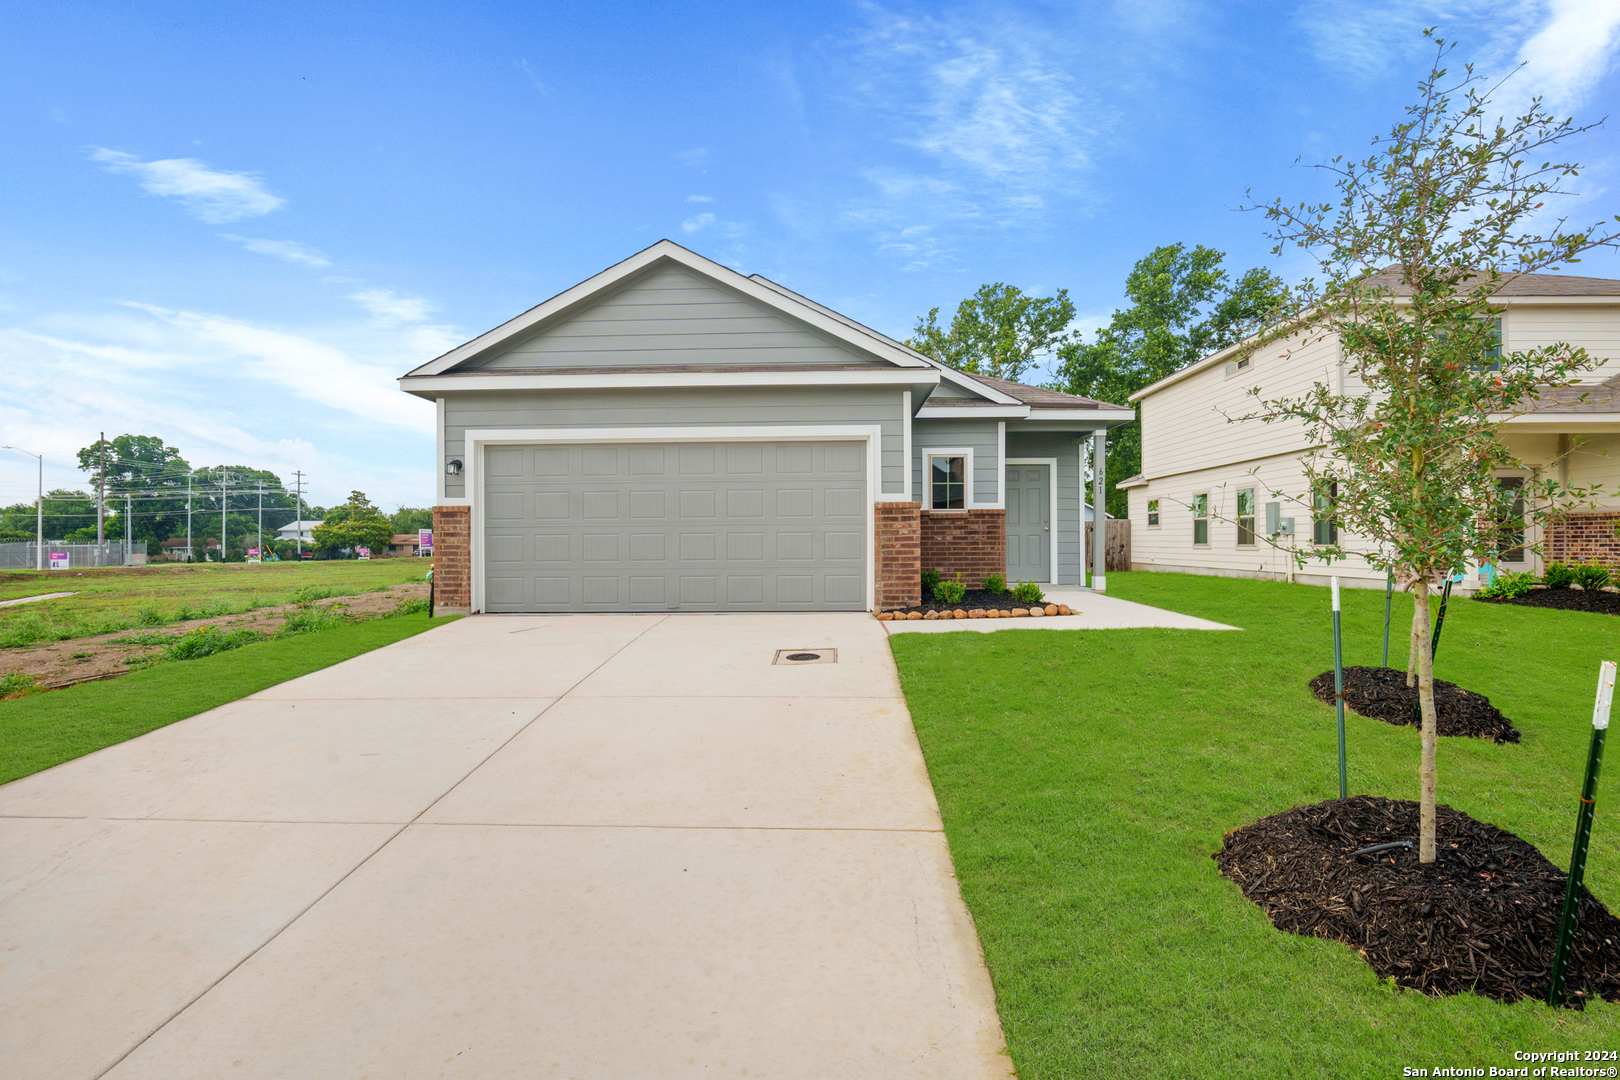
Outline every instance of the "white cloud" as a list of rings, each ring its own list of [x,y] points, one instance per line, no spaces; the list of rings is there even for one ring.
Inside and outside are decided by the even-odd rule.
[[[712,197],[701,195],[690,195],[686,197],[685,201],[689,203],[710,203],[714,201]]]
[[[715,223],[716,215],[712,213],[701,213],[688,218],[682,222],[681,227],[683,231],[689,234],[695,233]]]
[[[699,147],[676,153],[673,157],[683,164],[690,166],[703,165],[707,160],[710,154],[708,147]]]
[[[1550,0],[1546,23],[1522,45],[1517,56],[1526,64],[1522,76],[1529,86],[1519,91],[1528,95],[1543,95],[1552,106],[1577,104],[1610,68],[1614,59],[1617,33],[1620,29],[1620,0]]]
[[[265,189],[260,180],[251,174],[227,172],[211,169],[201,162],[190,158],[167,159],[144,162],[127,153],[98,147],[89,155],[93,160],[103,163],[112,171],[136,176],[143,189],[150,193],[180,201],[193,216],[212,224],[222,224],[267,214],[284,205],[285,200]]]
[[[424,321],[434,306],[424,298],[398,295],[387,289],[371,289],[350,294],[349,298],[357,302],[366,310],[378,318],[408,323]]]
[[[329,259],[322,252],[294,241],[252,238],[229,234],[220,234],[221,238],[240,243],[249,251],[274,257],[290,262],[315,268],[331,266]]]
[[[552,93],[552,88],[537,77],[526,59],[520,59],[518,65],[529,80],[533,88],[543,95],[548,96]]]

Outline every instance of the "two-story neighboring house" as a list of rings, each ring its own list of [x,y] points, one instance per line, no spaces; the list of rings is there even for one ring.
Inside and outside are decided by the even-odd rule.
[[[1358,538],[1341,532],[1329,509],[1331,492],[1309,496],[1302,459],[1311,452],[1302,423],[1238,419],[1255,411],[1254,387],[1267,399],[1300,396],[1321,380],[1340,393],[1363,393],[1333,337],[1303,345],[1296,338],[1246,354],[1241,344],[1209,356],[1133,394],[1142,422],[1142,473],[1118,485],[1128,491],[1134,569],[1290,579],[1289,546],[1306,551],[1337,539],[1354,549]],[[1525,537],[1526,550],[1507,552],[1504,568],[1540,572],[1545,561],[1620,561],[1620,366],[1620,280],[1556,275],[1525,275],[1509,281],[1497,292],[1503,348],[1510,353],[1559,342],[1584,347],[1600,365],[1576,387],[1547,394],[1535,412],[1503,423],[1504,441],[1527,469],[1501,474],[1503,486],[1521,486],[1537,476],[1604,490],[1596,509],[1577,512],[1543,530],[1532,526]],[[1321,582],[1334,573],[1351,583],[1382,586],[1384,575],[1358,559],[1330,568],[1318,561],[1292,573],[1292,580]],[[1464,589],[1479,586],[1478,566],[1466,567]]]

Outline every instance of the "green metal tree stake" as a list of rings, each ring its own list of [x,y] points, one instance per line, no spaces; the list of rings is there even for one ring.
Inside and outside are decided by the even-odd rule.
[[[1452,577],[1448,577],[1445,583],[1436,623],[1431,640],[1431,664],[1437,648],[1445,618],[1453,583]]]
[[[1347,798],[1347,776],[1345,734],[1345,716],[1340,593],[1339,579],[1335,575],[1332,579],[1332,615],[1334,642],[1335,691],[1338,745],[1339,796],[1341,800]]]
[[[1578,908],[1595,809],[1595,795],[1611,708],[1616,674],[1616,662],[1605,661],[1601,664],[1589,751],[1580,800],[1565,899],[1561,916],[1549,984],[1547,1003],[1556,1007],[1564,1001],[1565,981],[1577,918]]]
[[[1386,575],[1386,607],[1384,625],[1383,652],[1383,661],[1382,665],[1386,670],[1389,666],[1389,646],[1392,602],[1393,580],[1393,573]]]

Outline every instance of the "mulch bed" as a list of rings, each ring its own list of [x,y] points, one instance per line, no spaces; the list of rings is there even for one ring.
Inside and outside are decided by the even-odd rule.
[[[1482,602],[1620,615],[1620,592],[1563,588],[1538,588],[1517,599],[1474,597]]]
[[[1014,599],[1011,593],[992,593],[981,590],[969,589],[959,603],[949,604],[931,598],[918,606],[903,610],[934,611],[949,611],[957,609],[970,610],[977,609],[1010,611],[1017,608],[1028,608],[1031,604]],[[1043,605],[1051,601],[1042,600]]]
[[[1447,806],[1437,806],[1437,860],[1425,868],[1414,850],[1399,848],[1350,858],[1350,851],[1380,843],[1418,839],[1419,809],[1417,802],[1360,796],[1295,808],[1228,833],[1214,861],[1280,930],[1338,941],[1357,949],[1380,977],[1434,996],[1471,991],[1502,1002],[1545,997],[1568,877],[1533,846],[1514,835]],[[1620,921],[1583,887],[1566,986],[1566,1003],[1579,1009],[1586,999],[1620,1000]]]
[[[1406,673],[1393,668],[1354,666],[1344,668],[1346,707],[1359,715],[1398,725],[1420,726],[1417,689],[1406,687]],[[1511,722],[1482,695],[1459,687],[1452,683],[1435,679],[1434,690],[1437,735],[1487,738],[1499,743],[1519,743],[1521,735]],[[1331,706],[1334,701],[1334,672],[1329,670],[1311,680],[1309,686],[1318,699]]]

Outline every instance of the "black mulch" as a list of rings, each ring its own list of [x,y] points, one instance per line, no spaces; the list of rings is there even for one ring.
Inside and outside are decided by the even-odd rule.
[[[1281,930],[1343,942],[1359,951],[1380,977],[1435,996],[1471,990],[1499,1001],[1545,997],[1568,877],[1533,846],[1510,833],[1447,806],[1437,807],[1437,860],[1425,868],[1415,850],[1397,849],[1349,858],[1349,851],[1394,840],[1417,840],[1419,811],[1417,802],[1360,796],[1295,808],[1228,833],[1214,861]],[[1579,1008],[1586,998],[1620,999],[1620,922],[1583,887],[1566,987],[1568,1003]]]
[[[1474,597],[1482,602],[1601,613],[1620,616],[1620,592],[1563,588],[1555,589],[1548,588],[1534,590],[1522,597],[1515,599]]]
[[[1344,668],[1346,707],[1360,715],[1398,725],[1420,726],[1417,688],[1407,688],[1405,672],[1390,668],[1354,666]],[[1434,685],[1438,735],[1488,738],[1498,743],[1519,743],[1521,735],[1511,722],[1482,695],[1459,687],[1452,683],[1436,679]],[[1334,700],[1334,672],[1329,670],[1311,680],[1309,686],[1318,699],[1331,706]]]
[[[1011,593],[992,593],[981,590],[969,589],[959,603],[949,604],[930,598],[917,607],[897,610],[937,611],[972,610],[976,608],[986,610],[996,609],[1008,611],[1018,608],[1029,608],[1029,603],[1016,600]],[[1039,603],[1043,606],[1051,601],[1043,600]]]

